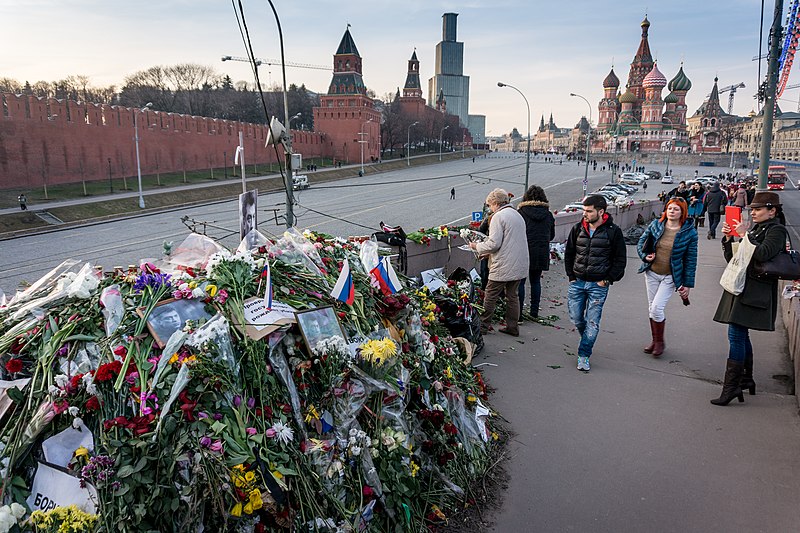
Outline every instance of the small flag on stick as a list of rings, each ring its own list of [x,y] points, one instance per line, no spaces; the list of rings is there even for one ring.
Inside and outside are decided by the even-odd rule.
[[[353,304],[355,295],[352,275],[350,270],[349,261],[345,258],[341,272],[334,287],[331,292],[331,296],[349,305]]]

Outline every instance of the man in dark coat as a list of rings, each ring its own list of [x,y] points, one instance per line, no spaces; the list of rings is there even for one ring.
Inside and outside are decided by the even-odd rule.
[[[709,220],[709,231],[706,238],[710,240],[716,238],[716,230],[720,222],[722,213],[724,213],[727,202],[727,195],[721,189],[718,183],[712,183],[711,189],[705,194],[704,203]]]
[[[550,258],[550,243],[555,236],[555,223],[553,214],[549,211],[549,206],[545,192],[541,187],[535,185],[530,187],[523,197],[523,201],[518,206],[518,211],[525,221],[530,264],[529,269],[529,278],[531,286],[530,315],[534,318],[538,317],[541,295],[541,282],[542,272],[549,270]],[[525,297],[525,280],[521,280],[519,292],[520,304],[522,309]]]

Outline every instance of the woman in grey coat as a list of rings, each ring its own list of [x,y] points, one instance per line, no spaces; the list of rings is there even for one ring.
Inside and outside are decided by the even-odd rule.
[[[752,378],[753,350],[748,330],[774,331],[778,302],[778,280],[758,278],[753,272],[753,263],[768,261],[786,249],[787,236],[779,195],[773,192],[757,192],[749,206],[755,226],[747,232],[748,240],[756,246],[751,261],[747,268],[746,279],[743,291],[737,296],[724,290],[714,317],[715,321],[728,324],[729,353],[726,368],[724,385],[720,397],[710,401],[715,405],[726,405],[735,398],[744,402],[742,388],[748,388],[751,395],[755,393],[755,383]],[[726,262],[733,258],[731,228],[724,222],[721,230],[725,236],[722,240],[723,250]],[[735,229],[740,236],[746,229],[740,222]]]

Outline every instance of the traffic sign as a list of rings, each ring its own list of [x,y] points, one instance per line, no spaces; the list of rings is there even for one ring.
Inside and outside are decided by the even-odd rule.
[[[483,220],[483,212],[481,211],[474,211],[476,212],[472,212],[472,221],[475,222],[479,222]]]

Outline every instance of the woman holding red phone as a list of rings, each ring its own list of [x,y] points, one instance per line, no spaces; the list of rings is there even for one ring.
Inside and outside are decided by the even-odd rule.
[[[748,231],[745,223],[736,219],[733,229],[727,220],[722,224],[722,245],[725,258],[729,263],[733,256],[733,230],[740,235],[747,234],[748,241],[755,246],[751,262],[747,269],[744,287],[738,296],[724,290],[713,319],[717,322],[728,324],[729,350],[722,392],[719,398],[711,400],[711,404],[725,406],[735,398],[744,403],[743,389],[748,389],[751,395],[755,395],[755,383],[753,379],[753,349],[749,336],[749,330],[774,331],[778,300],[778,280],[759,278],[752,273],[752,261],[767,262],[786,249],[787,233],[779,195],[773,192],[760,191],[756,193],[749,207],[754,226]]]

